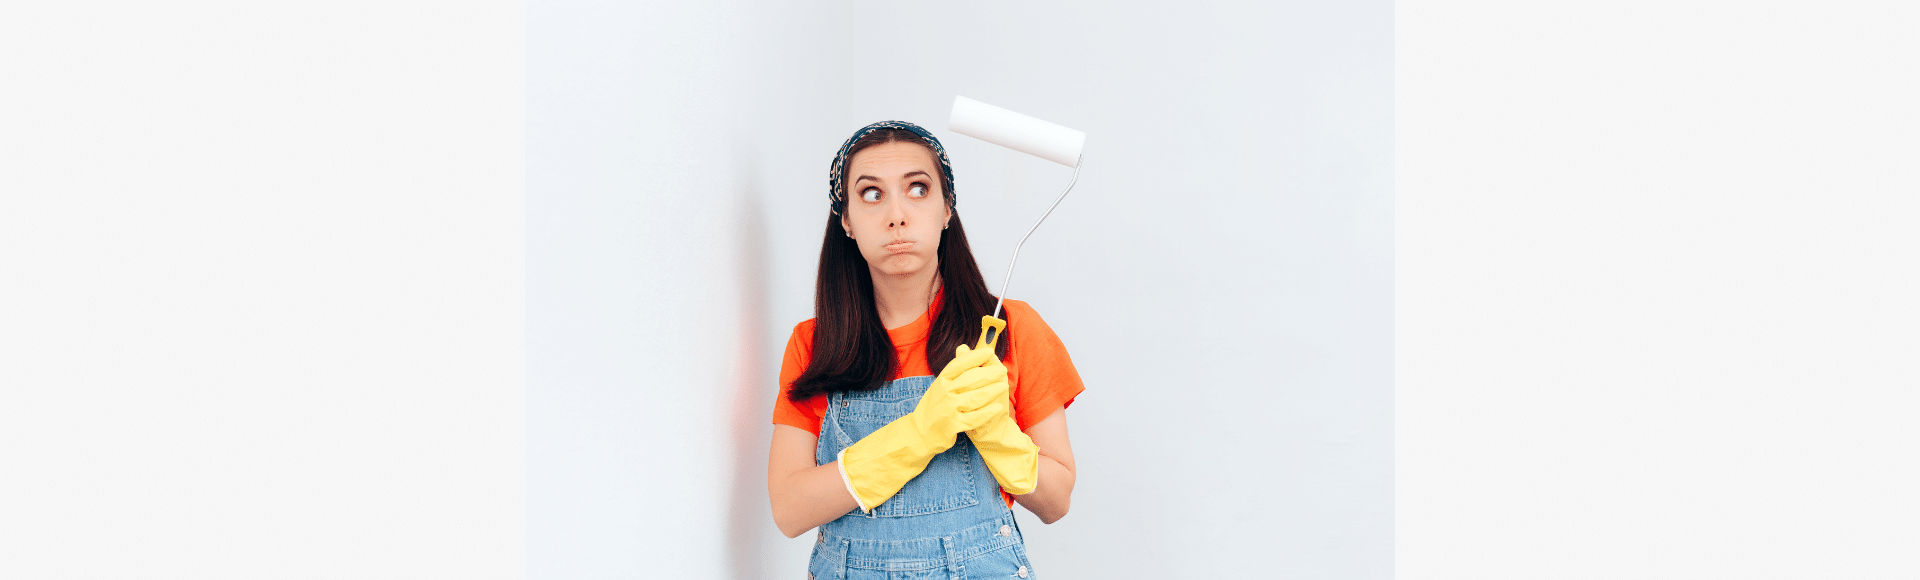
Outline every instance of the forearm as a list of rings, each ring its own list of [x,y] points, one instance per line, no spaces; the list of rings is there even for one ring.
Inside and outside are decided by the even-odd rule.
[[[1032,493],[1015,497],[1015,501],[1037,516],[1045,524],[1050,524],[1064,517],[1068,513],[1075,475],[1073,471],[1055,459],[1047,456],[1043,453],[1038,460],[1039,475],[1038,482]]]
[[[838,462],[831,462],[825,465],[810,467],[782,475],[770,477],[770,493],[773,514],[777,527],[788,537],[792,538],[858,508],[840,475]]]
[[[773,517],[778,528],[788,537],[795,537],[819,525],[833,520],[857,508],[857,504],[840,475],[838,461],[816,466],[814,454],[817,438],[813,433],[790,425],[780,424],[775,426],[768,466],[768,487]]]
[[[1061,409],[1023,431],[1038,449],[1037,458],[1033,462],[1038,473],[1030,493],[1016,496],[1014,500],[1049,525],[1064,517],[1069,511],[1071,494],[1075,483],[1076,468],[1069,438],[1065,410]]]

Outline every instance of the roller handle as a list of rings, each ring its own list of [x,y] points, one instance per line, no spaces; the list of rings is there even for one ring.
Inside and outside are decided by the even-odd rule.
[[[973,350],[992,350],[997,348],[997,344],[1004,332],[1006,322],[991,315],[982,315],[982,329],[980,338]]]

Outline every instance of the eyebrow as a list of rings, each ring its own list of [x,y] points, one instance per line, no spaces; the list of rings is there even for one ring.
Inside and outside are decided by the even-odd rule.
[[[927,172],[916,170],[902,175],[902,179],[917,176],[925,177],[931,179],[931,177]],[[856,183],[869,180],[879,181],[879,179],[870,175],[860,175],[855,181]]]

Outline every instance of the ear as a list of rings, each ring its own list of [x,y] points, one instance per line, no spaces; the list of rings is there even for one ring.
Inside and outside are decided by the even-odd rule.
[[[840,223],[842,226],[843,230],[849,238],[852,238],[850,225],[844,211],[840,214]]]

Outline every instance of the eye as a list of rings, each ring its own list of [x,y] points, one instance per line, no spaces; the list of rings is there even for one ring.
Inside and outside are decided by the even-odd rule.
[[[880,192],[877,188],[868,188],[861,193],[861,198],[866,201],[871,202],[879,202]]]
[[[927,189],[925,185],[916,183],[910,187],[909,192],[910,196],[916,198],[926,197]]]

